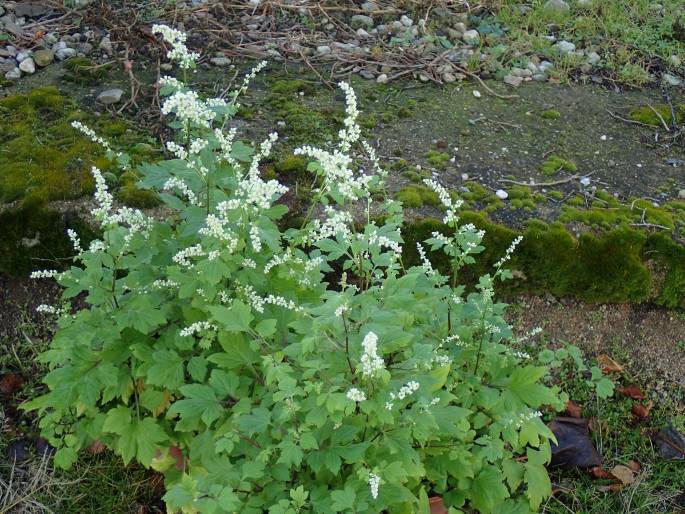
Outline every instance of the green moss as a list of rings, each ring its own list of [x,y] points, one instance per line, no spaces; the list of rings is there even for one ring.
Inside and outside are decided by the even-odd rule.
[[[541,165],[541,170],[545,175],[550,176],[555,174],[562,170],[573,172],[577,172],[577,165],[573,162],[562,158],[556,155],[552,155]]]
[[[561,117],[561,113],[557,110],[553,109],[548,109],[541,112],[540,115],[542,118],[550,120],[556,120],[560,118]]]
[[[491,192],[481,184],[473,181],[465,182],[465,186],[469,191],[468,193],[464,193],[461,195],[465,200],[474,201],[480,201],[489,196]]]
[[[315,93],[316,89],[315,85],[313,83],[298,79],[281,79],[274,81],[271,85],[271,94],[276,95],[291,96],[300,93],[307,95]]]
[[[561,191],[555,190],[550,192],[549,191],[549,196],[553,199],[559,201],[561,201],[565,196]]]
[[[377,117],[375,113],[365,114],[360,116],[358,120],[359,125],[363,128],[369,130],[376,128],[378,121]]]
[[[402,202],[407,207],[420,207],[424,205],[439,206],[440,202],[438,195],[432,190],[424,186],[418,185],[412,185],[404,188],[396,194],[396,199]]]
[[[442,152],[431,150],[425,154],[425,158],[428,164],[438,169],[442,170],[446,168],[446,164],[450,158],[449,154]]]
[[[403,106],[399,108],[397,112],[397,116],[400,118],[410,118],[412,115],[412,111],[409,107],[405,106]]]
[[[471,223],[486,231],[484,252],[476,259],[476,263],[460,271],[460,281],[472,287],[481,275],[492,271],[492,267],[501,257],[516,236],[523,235],[523,240],[514,254],[510,267],[519,271],[520,278],[504,283],[501,292],[513,293],[522,291],[547,292],[560,296],[573,296],[586,301],[598,302],[613,301],[641,301],[649,298],[651,283],[650,273],[643,262],[643,250],[647,237],[640,231],[627,228],[620,228],[598,236],[585,234],[576,239],[563,226],[555,225],[548,226],[540,222],[530,223],[523,233],[489,222],[482,214],[466,212],[461,215],[463,223]],[[419,263],[415,250],[415,242],[426,240],[435,229],[449,235],[447,227],[438,220],[423,220],[406,227],[403,233],[405,240],[405,264],[412,265]],[[443,273],[449,273],[447,258],[434,251],[430,256]],[[684,285],[680,290],[680,294],[685,293]]]
[[[83,57],[73,57],[64,62],[64,67],[66,72],[62,79],[82,85],[93,85],[102,81],[108,74],[111,69],[111,64],[99,65],[90,59]]]
[[[654,106],[643,106],[635,108],[631,110],[629,116],[631,120],[649,125],[658,126],[662,125],[661,117],[669,125],[673,124],[673,117],[670,106],[662,104]],[[685,110],[685,106],[681,105],[675,109],[675,122],[679,125],[682,121]]]
[[[284,157],[279,160],[274,164],[274,168],[281,180],[291,183],[308,177],[311,178],[314,176],[307,171],[308,162],[307,159],[301,156],[292,154]]]

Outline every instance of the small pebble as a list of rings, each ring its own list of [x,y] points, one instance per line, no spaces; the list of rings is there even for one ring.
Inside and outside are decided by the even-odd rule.
[[[473,96],[477,98],[481,98],[482,95],[481,95],[480,91],[476,90],[473,90]]]
[[[501,189],[500,189],[496,191],[495,194],[499,199],[504,200],[508,198],[508,193],[505,191]]]

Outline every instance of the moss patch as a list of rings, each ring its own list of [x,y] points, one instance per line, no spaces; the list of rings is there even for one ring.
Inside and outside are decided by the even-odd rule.
[[[561,113],[557,110],[553,109],[548,109],[541,112],[540,115],[542,118],[550,120],[556,120],[560,118],[561,117]]]
[[[442,170],[446,168],[446,165],[450,158],[449,154],[442,152],[431,150],[424,155],[428,164],[435,168]]]
[[[412,185],[404,188],[396,194],[396,199],[402,202],[404,206],[415,208],[426,205],[437,206],[441,204],[437,193],[427,187],[419,185]]]
[[[548,176],[552,176],[562,170],[573,172],[577,172],[577,165],[573,162],[562,158],[556,155],[552,155],[541,165],[541,169],[542,173]]]
[[[82,86],[89,85],[94,85],[100,83],[107,75],[110,71],[112,66],[109,64],[99,65],[90,59],[83,57],[73,57],[64,62],[64,67],[66,72],[62,79],[67,81],[76,83]]]
[[[485,250],[477,259],[477,263],[461,270],[460,281],[472,287],[481,275],[492,271],[493,266],[516,236],[523,235],[523,240],[514,254],[510,267],[518,271],[517,278],[502,285],[501,290],[505,295],[523,291],[539,293],[548,292],[558,296],[570,296],[590,302],[652,301],[670,307],[685,307],[685,249],[665,234],[647,234],[639,230],[624,226],[596,235],[588,233],[576,238],[561,224],[547,225],[541,222],[530,223],[522,233],[490,222],[481,214],[468,212],[462,214],[462,220],[486,231],[484,242]],[[415,265],[420,262],[415,250],[415,243],[426,239],[436,230],[448,234],[447,227],[436,219],[424,219],[405,227],[403,234],[405,241],[405,265]],[[658,259],[666,278],[656,293],[653,289],[654,282],[652,274],[646,265],[647,261]],[[445,273],[449,272],[447,260],[443,253],[433,252],[430,259]]]
[[[669,125],[673,124],[674,120],[673,114],[675,114],[675,123],[679,124],[682,122],[685,111],[685,105],[681,105],[674,109],[674,113],[672,113],[670,107],[662,104],[663,105],[649,106],[644,106],[638,107],[630,111],[629,119],[645,124],[655,126],[662,126],[661,118]]]

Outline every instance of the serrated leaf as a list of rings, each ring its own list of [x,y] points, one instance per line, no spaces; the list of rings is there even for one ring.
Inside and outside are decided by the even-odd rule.
[[[164,386],[171,390],[175,390],[183,383],[184,377],[184,365],[183,360],[174,350],[160,350],[153,353],[152,358],[154,363],[149,369],[147,373],[147,380],[151,385]]]
[[[537,510],[544,499],[551,495],[552,491],[550,478],[544,465],[546,460],[544,452],[537,450],[528,449],[527,453],[528,457],[528,461],[524,464],[525,469],[524,478],[527,486],[526,493],[530,506],[533,510]]]
[[[504,478],[501,472],[495,466],[486,465],[476,476],[473,480],[470,491],[472,505],[476,508],[484,512],[497,512],[497,507],[510,495],[504,483]]]

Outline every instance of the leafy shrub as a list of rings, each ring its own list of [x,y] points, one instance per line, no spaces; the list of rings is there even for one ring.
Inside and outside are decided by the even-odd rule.
[[[551,434],[537,409],[562,407],[565,399],[556,388],[545,385],[549,368],[527,362],[503,317],[505,305],[493,302],[494,280],[511,275],[504,266],[518,239],[469,295],[459,283],[458,271],[480,252],[483,232],[460,221],[449,193],[431,179],[424,182],[437,193],[446,211],[444,233],[435,231],[425,243],[450,259],[450,277],[435,271],[420,245],[421,264],[405,270],[401,257],[401,206],[395,201],[372,202],[385,191],[373,148],[360,141],[355,94],[345,83],[347,114],[337,147],[330,150],[302,147],[295,153],[308,157],[317,181],[302,228],[283,230],[277,225],[288,209],[278,201],[286,187],[260,176],[259,163],[269,156],[275,134],[254,150],[234,140],[235,132],[221,130],[237,109],[236,99],[254,73],[229,100],[201,100],[176,79],[163,79],[164,113],[174,115],[180,143],[168,142],[169,159],[140,167],[144,186],[155,189],[172,214],[155,221],[130,208],[112,210],[112,198],[98,168],[93,169],[102,237],[85,250],[72,232],[78,265],[64,272],[36,272],[35,277],[54,276],[64,288],[64,305],[41,307],[57,316],[59,329],[43,359],[52,369],[44,379],[50,391],[24,406],[40,412],[42,432],[56,448],[55,464],[66,467],[77,461],[79,451],[98,441],[117,452],[126,463],[134,460],[165,473],[167,510],[182,513],[427,512],[429,494],[441,494],[453,513],[464,507],[485,513],[534,512],[552,489],[544,466],[549,460]],[[183,33],[155,26],[175,48],[170,53],[186,70],[197,57],[185,50]],[[79,294],[88,307],[74,312],[68,302]]]

